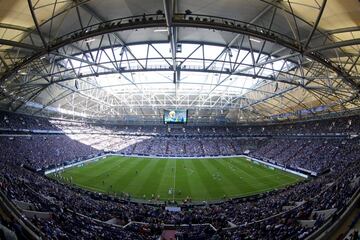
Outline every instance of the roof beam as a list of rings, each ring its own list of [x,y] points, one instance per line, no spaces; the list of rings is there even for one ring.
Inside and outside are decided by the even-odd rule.
[[[292,86],[288,88],[276,93],[272,95],[266,96],[266,97],[255,101],[246,105],[241,107],[239,110],[243,110],[247,108],[257,104],[262,103],[270,99],[278,96],[283,95],[288,92],[293,90],[298,87],[296,86]]]
[[[81,62],[89,64],[91,66],[95,65],[96,66],[100,67],[107,70],[114,71],[114,69],[112,68],[107,67],[97,63],[90,61],[80,58],[73,56],[60,53],[57,52],[53,54],[66,58]],[[97,74],[96,72],[95,74]]]
[[[0,23],[0,28],[9,29],[20,31],[27,32],[31,32],[34,31],[30,28],[28,28],[16,25],[3,23]]]
[[[28,3],[30,11],[32,17],[37,31],[43,44],[44,48],[47,48],[47,42],[45,40],[44,36],[43,36],[39,26],[39,24],[37,20],[36,15],[34,11],[33,4],[32,6],[32,1],[30,0],[28,0]]]
[[[304,46],[302,47],[305,49],[307,48],[317,28],[322,16],[324,10],[327,2],[327,0],[323,0],[322,5],[321,7],[315,23],[314,23],[311,33],[310,33]]]
[[[8,40],[4,39],[0,39],[0,45],[5,45],[15,47],[26,49],[35,50],[35,51],[40,50],[40,48],[36,46],[24,43]]]
[[[213,29],[243,34],[260,38],[270,42],[274,42],[291,50],[295,51],[323,64],[329,68],[336,72],[344,78],[344,80],[358,89],[360,88],[351,78],[348,74],[344,73],[338,66],[329,61],[321,55],[317,55],[315,51],[320,51],[326,49],[339,47],[356,44],[360,44],[360,39],[354,39],[318,47],[313,49],[300,51],[298,46],[293,43],[282,36],[277,36],[276,33],[271,31],[265,32],[259,31],[262,29],[256,29],[244,28],[237,25],[235,20],[234,24],[225,24],[220,21],[215,21],[215,23],[207,21],[195,21],[185,18],[182,13],[178,15],[182,17],[172,19],[172,24],[176,26],[185,27],[190,27],[208,29]],[[13,74],[18,70],[35,59],[39,58],[50,51],[53,52],[71,43],[91,37],[101,35],[101,34],[112,33],[119,31],[133,29],[155,27],[166,27],[166,23],[165,19],[161,19],[158,21],[142,21],[129,23],[125,22],[124,25],[112,24],[106,27],[94,31],[82,32],[78,35],[70,35],[53,45],[49,49],[43,48],[39,49],[35,54],[14,66],[11,70],[7,71],[1,76],[0,81],[4,80]],[[213,17],[207,16],[204,17],[215,19]]]
[[[100,22],[106,22],[107,20],[103,17],[101,16],[94,10],[88,5],[86,4],[84,4],[80,6],[83,9],[88,13],[94,17]],[[134,55],[126,45],[126,44],[119,35],[118,33],[114,32],[113,33],[114,36],[120,43],[129,53],[138,63],[143,69],[144,67],[137,59]]]
[[[256,63],[252,66],[247,67],[240,70],[235,73],[240,73],[245,72],[252,69],[256,67],[261,67],[270,63],[273,63],[281,60],[285,60],[291,58],[291,57],[295,57],[299,55],[299,53],[295,53],[287,55],[286,55],[279,57],[273,59],[267,60],[263,62]]]
[[[250,21],[249,22],[246,26],[250,26],[249,25],[254,23],[269,11],[274,7],[272,5],[268,5],[268,6],[264,8],[261,12]],[[237,34],[227,45],[229,47],[235,43],[235,42],[241,34]]]
[[[4,59],[0,56],[0,60],[6,70],[9,70],[9,67]]]
[[[172,57],[172,67],[174,72],[173,77],[173,81],[176,85],[178,79],[177,78],[177,72],[176,55],[177,39],[175,26],[173,26],[173,22],[174,6],[175,6],[174,1],[176,0],[163,0],[164,8],[166,23],[168,30],[168,38],[170,42],[171,51]]]
[[[354,27],[349,27],[336,29],[327,31],[326,33],[329,34],[333,34],[344,33],[351,32],[360,31],[360,26],[352,26]]]
[[[355,45],[359,45],[360,43],[360,38],[358,38],[354,39],[346,40],[329,44],[324,45],[307,50],[306,52],[322,51],[332,49],[338,48]]]

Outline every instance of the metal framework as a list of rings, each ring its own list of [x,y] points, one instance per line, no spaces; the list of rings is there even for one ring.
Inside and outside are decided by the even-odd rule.
[[[334,40],[333,34],[356,31],[360,29],[355,27],[324,32],[317,30],[327,1],[323,1],[314,24],[309,24],[294,14],[291,8],[287,9],[281,8],[274,2],[263,1],[269,4],[250,21],[243,21],[221,17],[188,13],[178,13],[177,0],[163,0],[163,10],[155,14],[146,14],[108,20],[101,16],[84,1],[71,1],[62,11],[56,11],[57,0],[53,4],[53,12],[50,18],[39,24],[36,14],[41,7],[28,0],[29,8],[36,28],[32,29],[0,23],[0,27],[26,33],[20,42],[0,38],[0,45],[8,46],[0,56],[0,104],[14,111],[33,111],[37,114],[45,114],[50,111],[68,110],[74,115],[102,118],[120,116],[140,115],[152,118],[161,116],[159,109],[169,107],[206,110],[209,116],[225,115],[232,111],[237,112],[237,119],[254,120],[281,119],[328,112],[351,111],[358,108],[359,76],[359,53],[353,55],[346,50],[360,44],[360,39],[352,39],[341,41]],[[206,41],[192,41],[178,39],[180,29],[193,29],[221,31],[234,35],[227,43],[223,44]],[[122,32],[167,29],[167,38],[160,40],[125,42],[121,36]],[[76,30],[59,34],[62,25],[59,17],[72,11],[78,20],[79,26]],[[294,37],[278,31],[274,23],[278,14],[288,14],[293,20],[288,23]],[[299,23],[309,25],[310,33],[305,37],[299,37]],[[266,18],[265,23],[260,22],[261,18]]]

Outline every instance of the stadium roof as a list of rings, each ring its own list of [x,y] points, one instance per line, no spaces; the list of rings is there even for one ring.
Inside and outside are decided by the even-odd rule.
[[[199,116],[208,121],[260,121],[322,116],[331,113],[340,113],[358,110],[360,83],[360,2],[355,0],[223,0],[105,0],[4,0],[0,5],[0,107],[7,110],[42,115],[68,115],[107,119],[123,117],[129,120],[139,118],[160,120],[162,108],[174,108],[191,109],[194,117]]]

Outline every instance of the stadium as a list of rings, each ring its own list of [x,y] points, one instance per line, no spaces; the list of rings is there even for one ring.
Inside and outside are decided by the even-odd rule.
[[[2,0],[0,7],[0,239],[72,239],[172,240],[327,239],[360,239],[360,69],[360,2],[355,0],[57,0]]]

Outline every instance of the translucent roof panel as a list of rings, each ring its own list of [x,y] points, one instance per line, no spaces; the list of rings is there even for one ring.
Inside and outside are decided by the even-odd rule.
[[[286,72],[296,64],[283,60],[275,61],[260,67],[252,67],[254,62],[270,60],[275,58],[267,55],[240,49],[198,44],[182,44],[176,55],[176,60],[172,59],[170,44],[158,44],[148,44],[132,45],[127,48],[120,48],[104,49],[77,55],[72,59],[65,59],[61,61],[65,68],[74,69],[83,76],[90,75],[94,69],[103,68],[106,74],[93,77],[99,87],[112,94],[131,92],[136,93],[152,92],[152,94],[177,93],[192,95],[204,94],[213,95],[240,96],[255,89],[268,78],[279,72]],[[179,72],[174,85],[174,74],[172,65],[175,60]],[[95,57],[97,64],[90,65],[83,61]],[[142,71],[145,66],[147,71]]]

